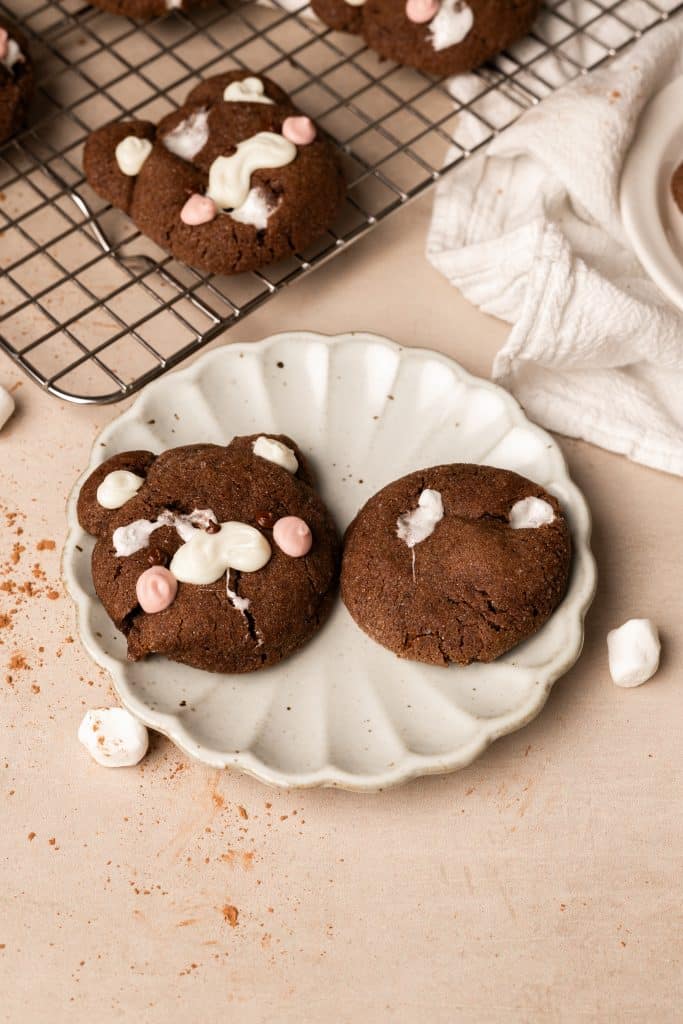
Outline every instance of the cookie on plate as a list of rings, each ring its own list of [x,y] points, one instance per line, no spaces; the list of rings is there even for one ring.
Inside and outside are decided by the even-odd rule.
[[[671,182],[671,189],[674,200],[679,209],[683,212],[683,163],[681,163],[674,172]]]
[[[339,559],[339,540],[333,520],[314,488],[306,460],[294,442],[283,435],[236,437],[227,447],[200,444],[170,449],[157,456],[147,451],[123,452],[102,463],[86,480],[77,499],[80,526],[97,538],[92,557],[92,574],[97,595],[117,628],[125,634],[131,661],[154,653],[208,671],[242,673],[273,665],[308,641],[326,620],[333,602]]]
[[[111,13],[128,17],[135,20],[146,20],[166,14],[174,10],[187,10],[208,2],[208,0],[89,0],[93,5]]]
[[[492,661],[538,630],[548,619],[566,592],[572,544],[567,523],[557,499],[539,486],[512,472],[480,465],[456,464],[420,470],[389,484],[371,498],[349,526],[345,537],[341,581],[343,600],[361,630],[400,657],[441,666]]]
[[[14,26],[0,18],[0,143],[4,142],[18,131],[23,125],[26,119],[27,110],[33,93],[33,71],[26,39]]]
[[[478,67],[528,32],[541,4],[538,0],[417,0],[312,0],[312,7],[321,20],[334,29],[360,34],[368,45],[381,56],[435,75],[443,76],[462,73]]]
[[[166,116],[157,126],[145,121],[114,122],[93,133],[86,142],[83,164],[88,181],[99,195],[131,216],[138,228],[179,260],[211,273],[232,274],[255,269],[306,248],[335,221],[346,190],[335,150],[310,119],[298,113],[285,93],[273,81],[235,70],[209,79],[194,88],[182,108]]]

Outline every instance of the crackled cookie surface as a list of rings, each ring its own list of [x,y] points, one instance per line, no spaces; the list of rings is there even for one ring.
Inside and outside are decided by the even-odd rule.
[[[321,627],[331,608],[338,570],[339,540],[333,520],[314,488],[304,457],[291,438],[271,434],[236,438],[226,447],[202,444],[171,449],[158,456],[145,451],[119,453],[97,468],[81,487],[77,515],[83,528],[97,538],[92,559],[94,589],[116,627],[126,635],[130,660],[138,660],[154,653],[206,670],[221,672],[250,672],[274,664],[304,644]]]
[[[23,127],[33,91],[33,72],[26,39],[13,25],[0,18],[0,143],[4,142]]]
[[[166,116],[158,125],[140,121],[112,123],[93,133],[86,142],[83,165],[90,185],[107,201],[129,214],[140,230],[181,261],[209,272],[231,274],[254,269],[304,249],[333,223],[343,200],[345,188],[339,163],[332,145],[321,135],[313,121],[296,110],[284,92],[270,80],[243,72],[230,72],[207,80],[192,90],[183,108]]]
[[[312,6],[317,15],[332,28],[362,35],[368,46],[382,56],[436,75],[449,75],[464,72],[477,67],[504,49],[511,43],[527,33],[540,7],[540,0],[364,0],[312,0]]]
[[[673,197],[678,207],[683,214],[683,163],[681,163],[674,172],[671,182],[671,188]]]
[[[112,13],[125,16],[137,20],[145,20],[163,15],[175,10],[186,10],[206,4],[209,0],[88,0],[95,6]]]
[[[403,658],[439,665],[492,661],[538,630],[561,601],[567,586],[571,552],[570,532],[558,500],[537,485],[514,473],[485,466],[457,464],[420,470],[388,485],[369,500],[346,531],[342,569],[342,598],[355,621],[369,636]]]

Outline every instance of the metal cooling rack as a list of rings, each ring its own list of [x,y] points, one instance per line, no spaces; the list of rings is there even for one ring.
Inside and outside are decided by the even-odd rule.
[[[74,0],[0,0],[0,14],[20,23],[29,38],[39,80],[30,128],[0,150],[0,347],[35,381],[52,394],[77,403],[108,403],[126,397],[203,346],[296,279],[328,259],[419,194],[561,84],[603,63],[652,27],[681,10],[683,0],[549,0],[530,35],[481,70],[446,83],[380,59],[353,36],[332,32],[304,13],[286,12],[287,0],[269,5],[216,3],[204,9],[174,15],[140,26]],[[104,204],[84,182],[81,167],[82,144],[90,131],[110,120],[130,115],[154,121],[181,104],[197,80],[236,66],[271,76],[339,145],[349,182],[348,200],[339,221],[314,247],[262,271],[233,277],[206,276],[177,262],[136,231],[127,217]]]

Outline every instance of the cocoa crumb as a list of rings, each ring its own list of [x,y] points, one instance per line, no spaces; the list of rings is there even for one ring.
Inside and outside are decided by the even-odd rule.
[[[242,805],[238,805],[238,810],[241,818],[245,819],[246,820],[248,819],[248,815],[247,811]]]
[[[44,539],[39,541],[37,545],[37,551],[50,550],[55,550],[56,544],[54,540],[48,539]]]
[[[222,911],[225,921],[233,928],[237,927],[239,913],[238,908],[232,905],[223,905]]]
[[[28,833],[28,840],[31,841],[36,837],[36,832],[32,831]]]

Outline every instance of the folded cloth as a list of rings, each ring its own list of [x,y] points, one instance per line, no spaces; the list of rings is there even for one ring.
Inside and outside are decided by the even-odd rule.
[[[427,247],[428,258],[474,305],[514,325],[493,366],[493,377],[514,393],[534,420],[560,433],[584,439],[658,469],[683,475],[683,314],[669,303],[643,271],[624,233],[619,212],[619,178],[642,109],[659,90],[683,72],[683,16],[652,31],[609,66],[570,83],[525,114],[481,155],[468,159],[438,186]]]

